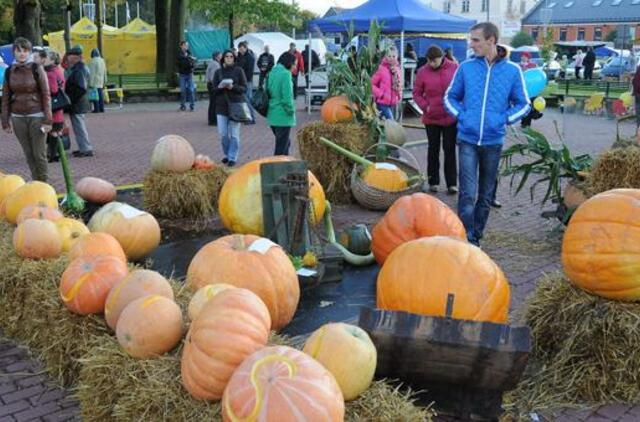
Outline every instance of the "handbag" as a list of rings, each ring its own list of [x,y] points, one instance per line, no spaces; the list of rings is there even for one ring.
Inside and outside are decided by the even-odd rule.
[[[90,88],[89,97],[89,101],[98,101],[99,99],[98,91],[97,88]]]
[[[252,106],[258,113],[264,117],[267,117],[269,106],[269,97],[268,92],[266,88],[266,81],[265,83],[265,87],[260,87],[254,94],[252,100]]]
[[[55,94],[51,96],[51,108],[53,112],[60,110],[63,110],[71,106],[71,100],[62,88],[60,81],[58,81],[58,90]]]
[[[234,102],[230,101],[228,96],[225,92],[226,99],[227,99],[229,119],[232,121],[243,123],[248,123],[253,121],[253,120],[249,106],[246,101]]]

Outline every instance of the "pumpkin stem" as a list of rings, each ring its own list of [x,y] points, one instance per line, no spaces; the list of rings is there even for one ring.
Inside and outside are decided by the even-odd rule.
[[[233,235],[233,246],[232,246],[234,250],[245,250],[246,246],[244,241],[244,237],[242,235],[236,234],[237,235]]]
[[[344,259],[349,263],[355,266],[365,266],[371,264],[376,260],[372,252],[367,255],[358,255],[351,252],[339,243],[336,240],[335,232],[331,217],[331,204],[327,199],[324,217],[325,228],[327,235],[328,242],[337,248],[342,254]]]
[[[320,141],[331,148],[337,151],[344,156],[359,164],[364,165],[362,166],[368,167],[374,164],[373,162],[350,151],[349,150],[338,145],[328,139],[324,137],[319,137]]]

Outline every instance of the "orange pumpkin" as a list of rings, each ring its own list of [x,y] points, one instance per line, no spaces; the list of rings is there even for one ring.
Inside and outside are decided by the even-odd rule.
[[[194,291],[208,284],[224,283],[248,289],[257,294],[264,302],[269,310],[274,329],[277,330],[285,326],[292,319],[298,304],[300,295],[299,284],[295,268],[286,254],[281,247],[267,239],[251,235],[230,235],[218,239],[207,244],[195,255],[189,266],[187,273],[187,283]]]
[[[114,185],[106,180],[94,177],[85,177],[76,183],[75,189],[78,195],[87,201],[98,204],[105,204],[115,200],[117,193]]]
[[[594,196],[580,205],[572,216],[564,234],[562,246],[562,262],[565,275],[574,285],[594,294],[610,299],[629,301],[640,301],[640,189],[615,189]]]
[[[17,175],[6,175],[1,177],[0,178],[0,202],[2,202],[6,197],[25,184],[24,180],[21,176]]]
[[[134,300],[124,309],[118,321],[116,332],[117,340],[126,353],[135,358],[145,359],[159,356],[173,349],[181,341],[183,329],[183,321],[180,307],[171,299],[158,295],[151,295]]]
[[[62,241],[62,248],[63,252],[68,252],[79,238],[85,235],[89,234],[89,230],[82,221],[70,218],[63,218],[56,221],[55,223]]]
[[[46,220],[29,219],[18,225],[13,234],[13,245],[15,250],[18,255],[24,258],[39,259],[53,258],[59,256],[62,250],[62,241],[53,222]]]
[[[111,255],[116,257],[126,263],[127,259],[121,245],[111,234],[97,232],[95,233],[90,233],[78,238],[69,251],[69,259],[73,260],[80,257],[93,257],[103,255]]]
[[[19,224],[26,220],[31,218],[48,220],[54,222],[55,222],[63,218],[63,214],[57,209],[44,206],[34,205],[30,205],[22,209],[22,210],[18,215],[17,220],[17,224]]]
[[[117,257],[106,255],[88,258],[82,257],[72,261],[64,272],[62,276],[59,288],[60,295],[66,307],[72,312],[85,315],[103,313],[106,299],[112,287],[124,278],[128,272],[127,265]]]
[[[106,322],[111,329],[115,330],[120,316],[127,305],[136,300],[143,297],[153,295],[162,296],[174,301],[174,294],[170,284],[162,275],[155,271],[143,269],[137,269],[128,274],[125,278],[118,282],[111,290],[106,298],[104,313]]]
[[[452,317],[459,319],[503,323],[507,321],[510,297],[510,288],[507,280],[500,268],[479,248],[467,242],[448,237],[437,236],[417,239],[403,244],[394,250],[385,262],[378,276],[377,283],[377,306],[382,309],[401,311],[433,316],[445,316],[448,294],[455,294]]]
[[[6,204],[6,220],[12,224],[16,224],[19,213],[26,207],[30,205],[39,205],[57,209],[58,207],[58,202],[56,193],[52,186],[39,181],[33,181],[27,183],[16,190],[5,198]]]
[[[222,407],[224,421],[234,421],[245,420],[271,422],[296,421],[343,421],[345,410],[343,396],[334,377],[318,362],[306,354],[293,348],[285,346],[265,347],[249,356],[234,373],[224,392]]]
[[[321,108],[321,118],[326,123],[332,123],[330,124],[354,120],[353,119],[353,115],[349,101],[346,96],[334,96],[336,97],[331,97],[325,100]]]
[[[260,165],[264,163],[295,161],[295,158],[287,156],[277,156],[264,158],[247,163],[231,174],[226,180],[220,192],[219,199],[219,212],[223,223],[226,228],[235,233],[252,234],[260,236],[264,235]],[[312,202],[312,222],[316,224],[322,220],[326,206],[324,191],[320,183],[312,173],[308,171],[309,197]]]
[[[190,169],[194,163],[195,157],[195,152],[189,141],[178,135],[166,135],[157,140],[151,158],[151,166],[153,170],[158,171],[178,172],[182,173]]]
[[[198,154],[195,159],[193,166],[194,169],[207,170],[213,169],[215,166],[211,159],[206,155]]]
[[[463,224],[455,213],[445,204],[433,196],[422,193],[416,193],[411,195],[403,196],[394,202],[381,220],[377,223],[372,232],[372,250],[377,261],[381,266],[393,250],[400,245],[408,241],[427,236],[448,236],[461,239],[466,239],[466,234]]]
[[[182,381],[188,392],[195,398],[209,400],[219,400],[222,396],[225,387],[232,374],[245,358],[266,345],[271,327],[271,322],[268,310],[260,298],[247,289],[227,289],[217,295],[208,302],[190,327],[182,353],[181,364]]]
[[[230,288],[234,288],[236,287],[229,284],[219,283],[217,284],[212,284],[206,285],[197,290],[191,299],[188,306],[188,316],[191,321],[195,320],[202,310],[206,303],[218,294],[223,291]]]

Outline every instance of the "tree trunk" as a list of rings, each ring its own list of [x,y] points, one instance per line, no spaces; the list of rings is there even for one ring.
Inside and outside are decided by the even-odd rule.
[[[233,44],[234,38],[233,34],[234,28],[234,15],[232,10],[229,15],[228,22],[228,27],[230,43],[230,47],[228,48],[233,48],[234,46],[234,42]]]
[[[155,14],[156,34],[157,38],[156,45],[157,52],[156,67],[156,73],[164,73],[167,71],[168,35],[170,25],[169,24],[169,8],[170,10],[169,0],[155,0]]]
[[[166,70],[169,81],[172,86],[177,86],[177,79],[176,75],[177,65],[177,57],[180,41],[184,39],[185,20],[188,0],[171,0],[171,6],[169,39],[166,45],[167,50],[166,65]]]
[[[64,33],[65,51],[71,50],[71,17],[72,7],[70,1],[71,0],[67,0],[67,2],[64,13],[64,21],[65,25],[64,29]]]
[[[102,0],[97,0],[95,7],[95,23],[97,27],[97,48],[100,52],[100,54],[102,57],[104,53],[103,50],[103,33],[102,16],[103,12],[102,7]]]
[[[16,37],[24,37],[31,41],[33,45],[42,45],[41,16],[41,5],[39,0],[14,0],[14,15],[13,22],[14,24]]]

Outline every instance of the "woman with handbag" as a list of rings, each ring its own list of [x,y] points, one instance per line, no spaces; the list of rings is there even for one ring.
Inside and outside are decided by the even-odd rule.
[[[220,136],[224,156],[221,162],[232,168],[237,163],[240,144],[240,123],[251,121],[251,116],[245,96],[247,84],[244,72],[241,68],[236,66],[235,57],[232,50],[226,50],[222,57],[222,67],[216,71],[213,81],[218,132]]]
[[[51,132],[47,135],[47,154],[49,163],[59,161],[57,138],[62,134],[64,126],[64,108],[71,104],[64,90],[65,81],[63,71],[60,67],[60,55],[51,49],[48,53],[44,51],[39,52],[41,58],[46,72],[52,100],[52,121],[53,123]]]
[[[279,57],[277,65],[272,69],[267,80],[267,90],[269,98],[269,105],[267,115],[267,119],[275,138],[275,150],[274,155],[289,155],[290,139],[291,128],[296,125],[295,101],[293,95],[293,84],[291,76],[291,69],[294,65],[296,60],[295,56],[289,52],[285,52]]]

